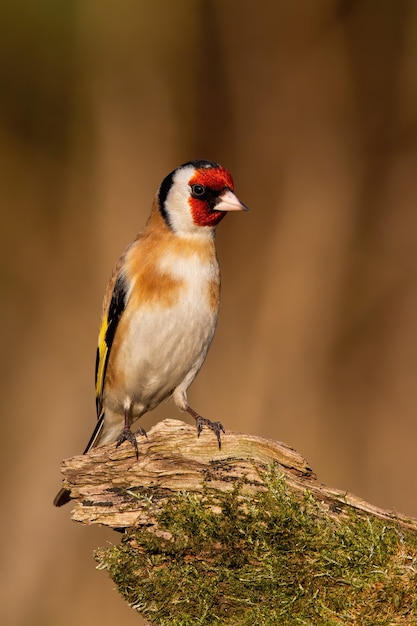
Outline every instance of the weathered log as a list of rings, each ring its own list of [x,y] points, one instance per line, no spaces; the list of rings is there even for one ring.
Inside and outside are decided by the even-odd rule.
[[[229,432],[223,436],[220,451],[212,431],[203,430],[198,439],[194,427],[178,420],[166,419],[153,427],[146,438],[141,437],[139,443],[140,455],[137,461],[132,447],[127,443],[117,449],[114,444],[93,449],[88,455],[76,456],[63,462],[64,485],[70,489],[75,507],[72,514],[74,520],[88,524],[100,524],[116,528],[126,528],[141,524],[147,525],[153,521],[153,512],[160,510],[165,500],[180,492],[202,493],[203,484],[209,489],[222,492],[231,491],[237,483],[241,483],[241,493],[253,493],[266,489],[261,473],[274,464],[285,478],[287,485],[297,491],[308,490],[329,507],[330,512],[337,516],[352,508],[385,520],[395,520],[397,524],[417,531],[417,520],[376,507],[349,493],[319,484],[314,473],[305,459],[294,450],[285,444],[251,435]],[[155,504],[149,507],[150,498]]]
[[[223,437],[220,451],[212,431],[204,430],[197,439],[195,427],[167,418],[139,440],[139,460],[130,444],[104,446],[63,462],[64,485],[72,492],[73,504],[72,519],[87,524],[100,524],[125,531],[121,545],[96,551],[99,566],[108,570],[123,597],[154,624],[251,624],[256,623],[417,624],[417,520],[376,507],[351,494],[321,485],[306,461],[296,452],[284,444],[249,435],[227,432]]]

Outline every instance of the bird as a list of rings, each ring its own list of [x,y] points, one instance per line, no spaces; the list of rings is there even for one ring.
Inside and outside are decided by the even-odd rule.
[[[130,428],[141,416],[155,408],[164,400],[171,397],[179,410],[188,412],[195,420],[198,437],[204,427],[212,429],[221,447],[221,432],[226,432],[219,421],[213,422],[197,413],[188,403],[187,391],[204,362],[216,328],[220,297],[220,272],[214,241],[215,229],[227,212],[249,210],[235,195],[232,175],[219,164],[208,160],[193,160],[179,166],[164,178],[155,196],[149,217],[142,230],[117,261],[105,292],[96,358],[95,384],[97,423],[84,452],[88,453],[92,448],[113,442],[118,446],[127,441],[133,445],[137,459],[139,454],[136,437]],[[59,507],[71,500],[69,490],[62,487],[54,499],[54,505]],[[146,437],[146,432],[140,427],[136,432]]]

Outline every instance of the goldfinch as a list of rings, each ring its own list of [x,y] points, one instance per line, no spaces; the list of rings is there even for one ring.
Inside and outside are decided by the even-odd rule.
[[[179,410],[188,412],[195,419],[198,436],[204,426],[214,430],[220,448],[220,433],[225,432],[221,422],[212,422],[198,414],[188,404],[187,391],[204,362],[215,331],[219,306],[220,276],[214,241],[215,229],[227,211],[247,210],[234,193],[234,185],[230,173],[218,164],[203,159],[183,164],[168,175],[160,185],[149,218],[142,231],[117,262],[107,287],[103,304],[95,370],[97,423],[84,454],[94,447],[116,441],[118,446],[125,441],[131,442],[138,458],[137,440],[130,428],[137,419],[160,404],[165,399],[171,396]],[[59,507],[69,501],[69,491],[61,488],[53,503]],[[146,435],[145,431],[139,427],[138,433]]]

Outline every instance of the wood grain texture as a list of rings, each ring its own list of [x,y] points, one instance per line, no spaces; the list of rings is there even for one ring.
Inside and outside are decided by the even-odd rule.
[[[91,450],[87,455],[76,456],[63,462],[64,485],[70,489],[73,503],[72,519],[87,524],[100,524],[115,528],[125,528],[141,525],[155,525],[155,515],[161,510],[168,499],[180,492],[201,493],[205,490],[231,491],[238,483],[243,494],[248,494],[266,490],[265,477],[271,465],[279,469],[285,479],[287,486],[297,492],[303,493],[307,490],[336,518],[345,518],[349,508],[382,519],[396,521],[401,527],[417,530],[417,520],[374,506],[349,493],[321,485],[307,462],[300,454],[285,444],[246,434],[227,432],[222,438],[222,449],[218,449],[216,440],[211,431],[204,430],[198,439],[194,427],[177,420],[167,419],[157,424],[148,434],[148,438],[139,439],[139,458],[137,462],[132,446],[126,443],[117,449],[114,443]]]

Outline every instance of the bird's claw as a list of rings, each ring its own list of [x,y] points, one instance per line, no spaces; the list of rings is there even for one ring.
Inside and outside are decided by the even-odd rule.
[[[213,422],[199,415],[194,419],[196,419],[196,423],[198,438],[202,432],[203,426],[206,426],[212,430],[215,434],[217,438],[219,449],[221,449],[221,432],[225,433],[225,430],[222,424],[218,421]]]
[[[132,444],[135,450],[136,455],[136,459],[138,460],[139,454],[137,442],[135,434],[128,428],[124,428],[118,437],[116,441],[116,447],[119,447],[123,442],[128,441]],[[138,432],[142,435],[146,435],[146,432],[140,428]]]
[[[148,437],[147,434],[146,430],[141,427],[139,427],[136,431],[135,433],[136,435],[139,434],[142,436]]]

